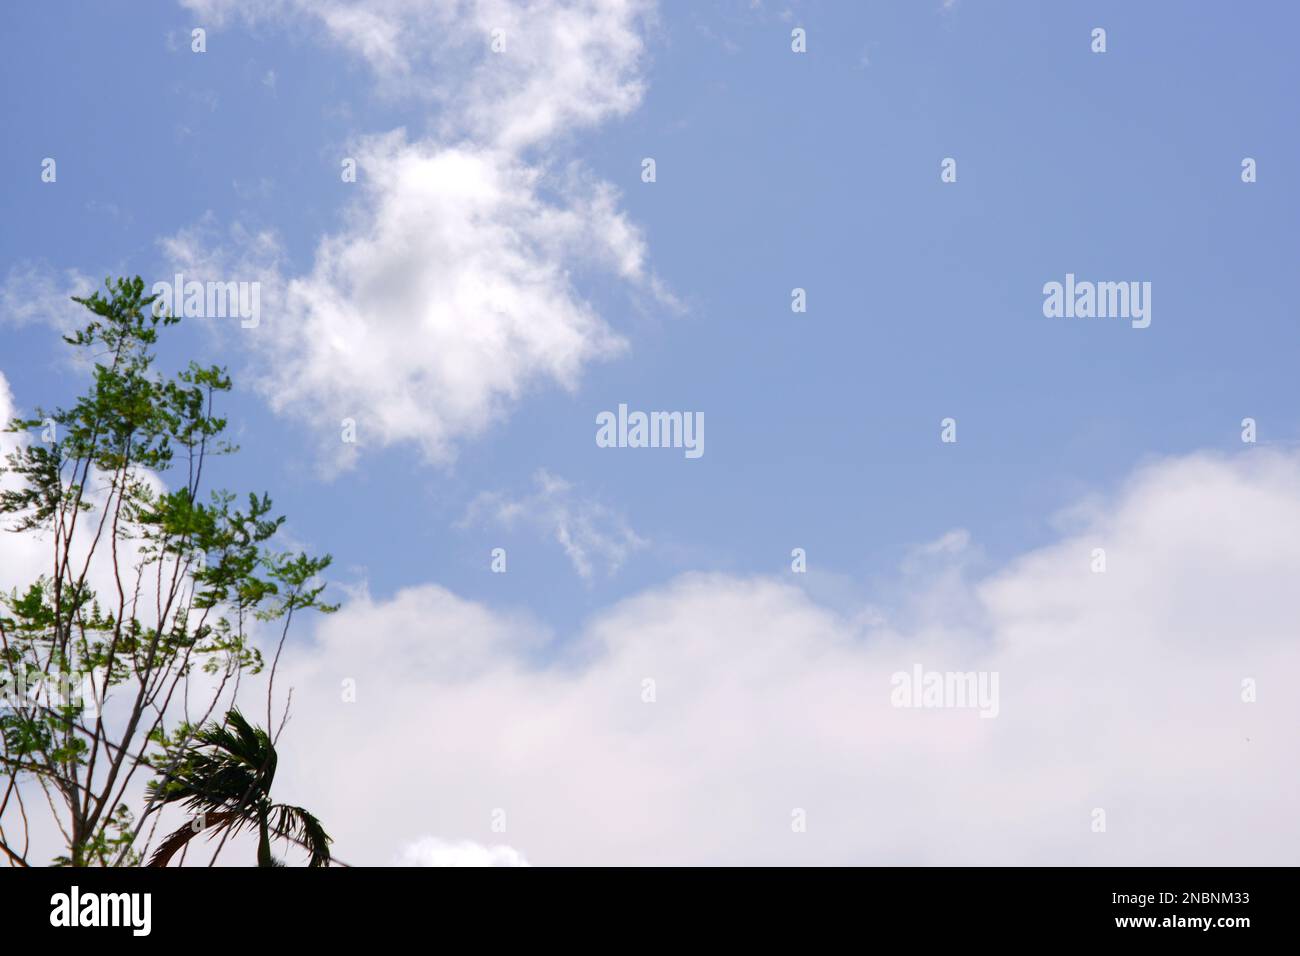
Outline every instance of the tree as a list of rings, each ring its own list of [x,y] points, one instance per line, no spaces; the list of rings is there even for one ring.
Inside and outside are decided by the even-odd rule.
[[[67,845],[54,862],[72,866],[137,864],[147,849],[150,833],[139,847],[142,830],[180,766],[189,766],[196,735],[214,713],[232,706],[243,675],[261,672],[265,661],[248,633],[255,621],[278,628],[278,642],[267,678],[267,728],[271,727],[275,669],[296,612],[336,609],[322,601],[319,577],[331,559],[273,550],[273,540],[283,523],[266,495],[249,494],[242,509],[230,491],[204,492],[204,469],[209,457],[238,451],[221,438],[228,422],[213,413],[214,399],[232,387],[225,368],[193,364],[168,379],[155,371],[158,333],[180,322],[174,315],[159,315],[138,277],[105,282],[107,293],[74,299],[91,313],[85,326],[64,339],[93,361],[91,386],[75,404],[12,422],[7,431],[21,434],[42,427],[41,441],[22,440],[0,471],[0,520],[43,551],[45,571],[26,587],[0,596],[0,768],[0,850],[12,865],[28,865],[31,815],[42,795]],[[141,770],[158,778],[137,820],[127,804],[128,788]]]
[[[149,783],[150,799],[162,804],[180,801],[195,815],[195,823],[180,827],[162,842],[148,863],[151,867],[163,867],[194,835],[205,830],[225,836],[245,828],[256,828],[259,836],[257,859],[259,868],[282,865],[271,856],[271,835],[306,847],[310,852],[310,867],[329,865],[331,841],[316,817],[300,807],[271,803],[270,790],[278,762],[273,742],[265,730],[251,726],[237,709],[228,711],[224,726],[213,724],[198,731],[196,745],[169,780]]]

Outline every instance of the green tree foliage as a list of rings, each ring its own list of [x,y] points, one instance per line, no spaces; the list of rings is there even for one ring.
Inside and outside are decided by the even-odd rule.
[[[43,428],[42,438],[21,443],[0,469],[0,518],[7,532],[37,539],[46,558],[27,587],[0,595],[0,673],[6,681],[0,712],[0,849],[13,865],[27,865],[31,813],[53,812],[67,847],[55,862],[76,866],[138,864],[148,845],[142,827],[171,797],[182,766],[196,787],[194,746],[217,747],[208,720],[232,701],[242,675],[262,671],[264,658],[249,637],[254,621],[279,632],[275,656],[267,675],[267,726],[271,727],[275,663],[296,612],[313,609],[329,612],[319,578],[331,558],[276,551],[272,543],[283,522],[266,496],[205,489],[205,462],[238,450],[221,438],[228,422],[214,413],[214,400],[232,387],[225,369],[194,364],[168,379],[157,371],[154,347],[161,331],[178,323],[176,316],[158,315],[140,277],[106,282],[106,293],[75,299],[90,312],[86,325],[64,339],[93,364],[91,386],[74,404],[13,421],[7,430],[23,434]],[[157,777],[141,814],[132,814],[126,795],[139,772]],[[272,833],[307,835],[314,862],[319,848],[304,828],[310,815],[267,825]],[[252,809],[260,814],[266,794],[254,790]]]

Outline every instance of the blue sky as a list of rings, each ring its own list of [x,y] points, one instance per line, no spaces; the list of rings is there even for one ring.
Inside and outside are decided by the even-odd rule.
[[[631,344],[627,355],[589,367],[575,392],[536,387],[446,471],[402,446],[375,450],[350,474],[319,481],[312,438],[241,388],[231,409],[244,451],[229,482],[268,487],[291,517],[293,532],[384,591],[432,577],[473,595],[520,602],[559,622],[688,567],[769,573],[804,546],[812,569],[835,570],[869,587],[911,547],[961,525],[996,559],[1042,542],[1045,517],[1085,490],[1109,487],[1145,456],[1235,444],[1242,416],[1255,416],[1266,441],[1297,438],[1291,371],[1298,343],[1291,287],[1297,127],[1285,90],[1298,88],[1297,67],[1274,10],[1243,7],[1199,23],[1170,4],[935,4],[910,2],[750,10],[748,4],[665,4],[648,41],[645,102],[630,115],[569,138],[558,149],[618,188],[629,219],[643,230],[654,270],[686,309],[634,304],[599,280],[579,290]],[[189,52],[187,10],[161,2],[124,5],[50,3],[17,7],[4,64],[4,261],[156,279],[171,274],[156,241],[212,214],[278,232],[293,266],[306,269],[319,238],[336,227],[351,196],[336,171],[349,135],[434,124],[426,110],[382,97],[354,56],[309,41],[304,27],[213,30],[207,54]],[[545,535],[452,528],[479,490],[525,494],[542,467],[616,508],[648,543],[616,573],[581,582]],[[617,407],[703,410],[709,450],[699,461],[660,451],[612,453],[593,446],[594,413]],[[1154,282],[1152,327],[1043,318],[1040,286],[1070,271],[1083,277]],[[56,339],[39,325],[5,332],[4,369],[21,401],[65,387]],[[191,330],[190,348],[241,369],[239,341],[216,343]],[[494,581],[485,556],[494,545],[508,547],[512,573]],[[958,419],[957,445],[939,443],[939,420]],[[1259,182],[1240,183],[1241,157],[1258,159]],[[791,26],[808,30],[808,54],[790,52]],[[958,183],[939,183],[939,161],[957,158]],[[808,289],[809,312],[791,314],[790,289]],[[1108,52],[1089,52],[1092,26],[1108,29]],[[38,178],[43,156],[59,161],[54,187]],[[640,182],[642,157],[656,158],[657,183]]]
[[[360,401],[361,455],[343,468],[335,412],[308,396],[286,413],[267,402],[293,373],[229,319],[191,319],[165,355],[226,362],[237,380],[228,411],[243,453],[220,466],[219,483],[272,493],[295,540],[335,555],[335,580],[367,586],[376,601],[429,582],[495,609],[521,609],[564,641],[595,614],[690,571],[780,577],[838,612],[900,604],[899,569],[917,549],[958,528],[970,533],[969,570],[989,572],[1060,538],[1059,513],[1094,495],[1114,496],[1140,465],[1202,451],[1242,456],[1241,419],[1256,418],[1261,446],[1299,441],[1295,275],[1300,68],[1292,42],[1300,19],[1290,5],[1095,2],[664,3],[634,27],[644,46],[626,67],[640,94],[593,117],[567,116],[538,138],[503,148],[542,177],[534,195],[567,209],[608,183],[616,212],[644,241],[641,277],[628,281],[580,252],[554,254],[573,296],[626,345],[619,354],[584,359],[565,387],[553,377],[530,379],[483,430],[454,436],[454,457],[427,454],[417,437],[379,440]],[[252,21],[235,1],[21,4],[8,11],[0,85],[7,143],[0,157],[0,274],[12,304],[41,276],[131,274],[168,279],[177,258],[162,242],[196,229],[235,258],[244,253],[230,228],[275,235],[281,277],[309,275],[326,236],[351,236],[378,200],[338,175],[356,140],[404,128],[409,143],[482,145],[481,126],[456,114],[475,75],[431,53],[405,74],[377,64],[289,2]],[[82,386],[49,324],[0,319],[0,367],[20,407],[66,399]],[[703,412],[707,453],[596,448],[595,415],[618,406]],[[1121,320],[1044,318],[1042,286],[1069,273],[1085,279],[1152,283],[1152,324],[1140,330]],[[579,574],[556,537],[565,520],[591,527],[591,574]],[[466,518],[476,501],[519,502],[523,517],[509,525]],[[538,471],[570,483],[564,519],[539,498]],[[189,51],[189,29],[207,23],[207,53]],[[509,573],[489,572],[491,548],[508,549]],[[809,574],[789,574],[793,547],[807,549]],[[940,419],[956,418],[958,442],[940,443]],[[575,162],[586,178],[572,195],[561,184]],[[57,158],[58,182],[41,183],[40,161]],[[792,288],[807,289],[808,312],[791,313]],[[939,181],[944,157],[958,160],[957,183]],[[792,28],[806,28],[808,53],[791,52]],[[1107,30],[1107,52],[1090,52],[1092,28]],[[1257,160],[1258,182],[1241,182],[1242,158]],[[642,158],[656,159],[657,182],[641,182]],[[422,264],[435,285],[442,263]]]

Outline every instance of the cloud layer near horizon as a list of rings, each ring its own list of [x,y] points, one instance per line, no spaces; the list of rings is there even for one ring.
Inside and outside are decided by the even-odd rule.
[[[950,533],[908,577],[912,591],[890,595],[891,607],[925,608],[907,616],[866,605],[852,615],[823,606],[789,578],[692,573],[619,602],[561,641],[526,614],[492,610],[430,583],[378,600],[361,593],[289,648],[277,686],[295,688],[276,787],[284,799],[310,806],[327,822],[340,857],[354,864],[814,863],[1295,864],[1300,828],[1292,808],[1300,773],[1294,729],[1300,722],[1293,583],[1300,574],[1300,455],[1260,449],[1234,456],[1192,455],[1143,467],[1111,500],[1075,513],[1076,531],[975,581],[959,572],[968,536]],[[999,716],[987,720],[971,709],[914,710],[891,707],[891,675],[918,665],[935,671],[997,671]],[[4,588],[28,584],[33,557],[6,534],[0,559]],[[7,383],[0,376],[0,418],[14,411]],[[1093,573],[1093,548],[1106,550],[1107,570]],[[1244,679],[1257,682],[1257,702],[1242,701]],[[1106,811],[1106,833],[1091,831],[1096,807]],[[791,830],[795,810],[806,813],[807,832]]]
[[[283,771],[333,825],[343,857],[359,863],[390,863],[424,837],[510,844],[535,864],[872,863],[1295,864],[1300,829],[1291,807],[1300,775],[1295,737],[1300,705],[1292,691],[1300,666],[1291,589],[1300,571],[1300,457],[1255,451],[1230,460],[1198,454],[1144,468],[1076,533],[958,589],[940,572],[933,591],[897,597],[929,605],[923,623],[895,628],[878,608],[849,617],[820,605],[788,579],[691,573],[600,612],[552,665],[534,663],[550,636],[527,619],[498,613],[430,584],[383,600],[361,597],[317,628],[315,643],[294,648],[285,674],[297,690]],[[890,676],[916,664],[931,670],[988,670],[1000,674],[1000,714],[983,720],[974,709],[913,710],[891,707]],[[1258,681],[1258,702],[1242,702],[1242,680]],[[1095,547],[1107,551],[1106,573],[1090,570]],[[1092,832],[1094,808],[1106,811],[1107,832]],[[342,702],[342,681],[355,681],[356,703]],[[807,833],[791,829],[795,810],[806,812]],[[655,682],[655,703],[642,700],[647,677]],[[490,828],[496,811],[504,811],[505,832]]]

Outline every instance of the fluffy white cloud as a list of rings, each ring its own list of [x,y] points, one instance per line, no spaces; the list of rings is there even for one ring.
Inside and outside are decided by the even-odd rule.
[[[341,421],[356,420],[357,444],[342,445],[343,467],[360,448],[411,442],[432,462],[450,462],[459,442],[482,433],[531,388],[550,385],[574,389],[586,364],[620,354],[627,344],[582,296],[577,282],[588,273],[603,272],[675,308],[646,266],[645,244],[638,230],[619,212],[613,187],[554,157],[549,148],[570,131],[631,110],[642,97],[643,28],[652,5],[640,0],[569,0],[414,3],[397,0],[253,3],[236,0],[187,0],[199,18],[218,24],[231,17],[318,23],[331,38],[366,59],[386,89],[440,101],[436,136],[412,141],[404,130],[362,138],[349,148],[358,165],[357,200],[344,227],[319,241],[312,269],[302,276],[282,276],[279,251],[258,240],[260,268],[250,265],[248,244],[237,254],[206,248],[190,233],[168,239],[163,249],[176,267],[221,280],[261,273],[266,327],[246,338],[263,360],[262,388],[276,409],[323,428],[336,452]],[[505,50],[492,52],[494,30]]]
[[[571,389],[586,362],[618,353],[625,343],[574,292],[564,261],[606,262],[621,274],[635,278],[641,265],[641,240],[614,209],[610,191],[601,186],[565,205],[547,204],[536,193],[538,172],[499,155],[463,148],[444,149],[406,142],[401,132],[363,142],[358,149],[366,195],[354,226],[321,242],[312,273],[289,283],[286,313],[267,322],[267,334],[259,339],[270,364],[265,388],[275,408],[337,425],[343,417],[357,420],[359,445],[416,442],[432,461],[451,457],[456,439],[474,436],[504,415],[506,408],[530,386],[546,380]]]
[[[529,865],[525,857],[512,847],[505,845],[486,846],[469,841],[452,842],[426,836],[403,849],[398,861],[399,865],[422,867],[525,867]]]
[[[17,410],[7,378],[0,370],[0,422],[7,422],[15,415]],[[0,432],[0,442],[9,444],[0,444],[0,451],[13,447],[14,436]]]
[[[13,519],[0,517],[0,590],[6,591],[31,584],[31,579],[49,564],[48,550],[29,535],[18,535],[8,531]],[[12,390],[4,373],[0,370],[0,470],[0,490],[16,490],[20,483],[8,470],[8,456],[26,446],[31,436],[23,432],[13,433],[5,431],[12,419],[24,413],[15,400]]]
[[[1072,533],[957,593],[943,574],[922,622],[891,627],[888,608],[847,616],[822,606],[785,579],[691,574],[598,614],[551,664],[536,663],[545,632],[431,586],[406,590],[387,602],[361,598],[319,626],[314,644],[296,648],[286,672],[295,689],[295,718],[284,738],[281,774],[303,802],[320,811],[350,863],[390,862],[421,833],[481,843],[505,840],[536,864],[629,863],[870,863],[1295,864],[1300,825],[1290,801],[1300,781],[1294,728],[1300,725],[1300,699],[1291,691],[1300,670],[1291,587],[1300,572],[1300,457],[1253,452],[1231,460],[1197,455],[1148,467]],[[971,709],[905,709],[891,706],[891,676],[916,664],[933,671],[998,672],[999,714],[987,720]],[[959,535],[931,552],[960,560]],[[1257,681],[1258,701],[1242,702],[1242,681]],[[1093,573],[1093,548],[1106,550],[1107,570]],[[1091,831],[1096,807],[1106,811],[1106,833]],[[910,606],[931,597],[924,591],[894,598]],[[356,702],[344,702],[344,681],[355,681]],[[791,829],[798,809],[806,814],[807,832]],[[509,824],[502,834],[490,829],[499,812]]]
[[[598,563],[607,574],[613,575],[632,553],[645,547],[648,542],[631,529],[622,515],[600,502],[584,497],[570,482],[540,469],[534,476],[535,492],[521,498],[512,498],[496,492],[483,492],[472,502],[463,521],[462,526],[485,522],[508,530],[523,523],[553,537],[562,548],[580,577],[589,581],[594,575]]]

